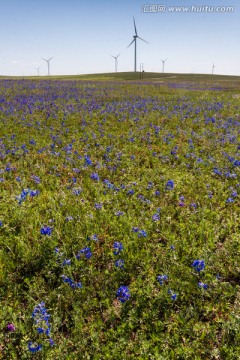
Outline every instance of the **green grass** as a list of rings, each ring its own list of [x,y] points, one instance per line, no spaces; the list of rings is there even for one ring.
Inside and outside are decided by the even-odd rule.
[[[96,74],[84,79],[76,77],[52,77],[48,79],[0,79],[0,201],[0,331],[0,359],[120,359],[153,359],[160,360],[191,359],[238,360],[240,355],[240,306],[239,177],[239,156],[240,92],[237,86],[238,78],[213,77],[205,75],[176,75],[175,79],[164,73],[164,84],[155,79],[163,79],[162,74],[146,74],[148,81],[116,81],[115,75],[121,80],[137,80],[134,73],[110,74]],[[50,316],[51,337],[56,345],[50,347],[48,334],[37,334],[37,326],[31,317],[34,308],[43,301]],[[121,284],[129,288],[130,298],[122,304],[117,297],[116,293]],[[90,247],[93,257],[76,259],[76,254],[85,247]],[[82,288],[71,288],[62,278],[62,274],[82,284]],[[44,346],[33,355],[28,349],[29,340]],[[192,266],[194,260],[204,260],[205,268],[198,273]],[[124,250],[114,255],[113,242],[121,242]],[[28,193],[19,201],[23,189],[38,190],[34,197]],[[40,230],[45,224],[52,229],[51,235],[41,235]],[[166,274],[168,278],[161,286],[158,280],[158,276]],[[115,266],[116,260],[124,260],[124,270]],[[175,182],[173,189],[166,189],[168,180]],[[14,324],[16,331],[9,331],[7,324]],[[92,173],[98,173],[99,181],[92,178]],[[85,158],[88,154],[92,164],[87,164]],[[64,260],[71,260],[71,264],[63,266]],[[206,289],[200,287],[198,283],[207,285]],[[228,90],[211,90],[222,87]]]
[[[174,81],[178,82],[181,81],[208,82],[212,83],[221,82],[225,82],[229,83],[231,82],[235,82],[239,85],[240,80],[240,76],[211,74],[199,74],[177,73],[163,73],[147,72],[143,72],[143,80],[148,81],[162,81],[169,82]],[[38,80],[41,79],[46,79],[69,80],[122,80],[120,81],[127,80],[125,81],[134,80],[140,80],[140,72],[124,72],[104,73],[90,74],[68,75],[54,75],[49,77],[47,76],[32,76],[14,77],[15,79],[22,78],[29,78]],[[0,76],[0,78],[11,78],[13,77],[8,77]]]

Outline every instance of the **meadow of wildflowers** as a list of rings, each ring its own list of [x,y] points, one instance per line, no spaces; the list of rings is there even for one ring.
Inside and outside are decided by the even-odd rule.
[[[163,359],[209,359],[236,360],[240,358],[240,238],[239,234],[240,150],[240,102],[239,89],[224,91],[217,87],[194,89],[172,83],[166,85],[158,83],[115,81],[2,80],[0,82],[0,301],[0,359]]]

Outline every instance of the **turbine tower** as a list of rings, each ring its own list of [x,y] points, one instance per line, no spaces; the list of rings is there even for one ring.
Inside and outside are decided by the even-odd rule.
[[[117,72],[118,58],[120,54],[120,53],[116,56],[111,55],[115,60],[115,72]]]
[[[214,73],[215,65],[213,63],[212,70],[212,76]]]
[[[134,43],[135,47],[134,54],[134,72],[138,71],[137,70],[137,38],[138,38],[143,41],[147,43],[148,45],[148,42],[140,37],[138,36],[136,26],[134,16],[133,18],[135,33],[135,35],[133,35],[133,39],[131,43],[130,43],[128,47],[129,47]]]
[[[162,64],[162,73],[164,73],[164,66],[167,59],[163,60],[161,58]]]
[[[48,66],[48,76],[50,76],[50,64],[49,64],[51,60],[53,57],[52,57],[48,59],[44,59],[44,57],[42,60],[46,61]]]
[[[39,73],[40,67],[34,69],[37,70],[38,74],[39,77]]]

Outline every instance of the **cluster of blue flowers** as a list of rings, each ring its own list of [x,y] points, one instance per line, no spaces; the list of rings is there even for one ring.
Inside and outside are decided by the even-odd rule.
[[[114,242],[113,247],[114,252],[113,252],[115,256],[119,255],[123,250],[123,246],[121,242]],[[115,261],[115,266],[119,268],[124,269],[124,260],[120,259],[119,259]]]
[[[120,259],[115,261],[115,266],[121,269],[124,269],[124,260]]]
[[[82,288],[82,283],[80,282],[75,282],[74,280],[67,276],[63,275],[61,276],[63,281],[63,282],[69,284],[72,289],[78,288]]]
[[[161,275],[157,276],[157,280],[160,285],[162,286],[168,281],[168,277],[165,273],[164,275]],[[171,300],[176,300],[177,296],[177,294],[170,289],[168,289],[168,294],[171,295]]]
[[[99,179],[99,175],[96,173],[92,173],[90,176],[91,179],[94,180],[98,181]]]
[[[86,155],[84,157],[85,161],[85,165],[88,166],[92,165],[92,160],[91,162],[90,156]]]
[[[192,264],[192,267],[199,273],[205,269],[205,264],[204,260],[194,260]],[[208,285],[200,281],[198,283],[198,287],[204,289],[205,291],[208,287]]]
[[[198,272],[199,272],[203,271],[205,267],[205,263],[204,260],[194,260],[192,264],[192,267]]]
[[[40,230],[40,234],[42,235],[46,235],[45,236],[47,235],[50,236],[52,233],[52,228],[48,226],[44,225]]]
[[[147,234],[145,230],[139,230],[138,233],[138,237],[147,237]]]
[[[123,250],[123,246],[121,242],[114,242],[113,247],[114,251],[114,255],[119,255],[122,250]]]
[[[205,291],[208,287],[208,285],[202,282],[198,282],[198,284],[199,288],[203,288]]]
[[[32,318],[36,327],[37,333],[46,335],[51,346],[55,345],[54,344],[54,342],[51,336],[51,326],[49,322],[50,315],[47,312],[44,302],[39,303],[34,309],[32,313]],[[42,349],[43,345],[34,344],[33,342],[29,342],[28,344],[28,348],[31,353],[34,353]]]
[[[155,222],[160,220],[160,210],[162,209],[158,208],[156,213],[152,216],[152,220],[155,221]]]
[[[77,253],[76,257],[78,260],[82,257],[80,256],[84,256],[86,259],[90,259],[92,257],[92,253],[90,247],[86,247],[82,249]]]
[[[177,296],[176,292],[175,294],[170,288],[168,291],[168,293],[171,297],[171,300],[176,300]]]
[[[19,204],[21,204],[25,199],[26,201],[27,196],[33,197],[39,195],[40,191],[39,190],[23,189],[20,195],[15,197],[17,198],[15,199],[17,199]]]
[[[78,196],[82,193],[82,189],[80,188],[73,188],[72,190],[72,194]]]
[[[169,180],[166,184],[166,190],[172,190],[174,187],[174,181],[173,180]]]
[[[168,280],[168,276],[165,274],[160,276],[159,277],[158,275],[157,280],[161,286]]]
[[[126,286],[120,286],[116,293],[117,299],[122,303],[123,303],[130,299],[130,291],[128,287]]]
[[[64,253],[62,253],[60,252],[58,247],[56,247],[54,251],[57,256],[57,262],[59,265],[63,267],[72,265],[71,264],[71,259],[68,259],[62,260]],[[69,285],[72,289],[81,288],[82,288],[82,284],[83,283],[74,281],[72,278],[63,274],[61,277],[63,282],[69,284]],[[82,249],[78,251],[78,252],[76,255],[76,259],[80,260],[81,258],[90,259],[92,256],[91,248],[90,247],[86,247]]]

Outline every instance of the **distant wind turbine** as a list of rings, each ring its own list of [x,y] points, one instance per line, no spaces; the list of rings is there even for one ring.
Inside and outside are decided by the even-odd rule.
[[[34,69],[37,70],[38,74],[39,77],[39,73],[40,67]]]
[[[50,76],[50,62],[53,57],[52,57],[48,59],[44,59],[44,57],[42,60],[46,61],[48,66],[48,76]]]
[[[161,58],[162,64],[162,73],[164,73],[164,66],[167,59],[163,60]]]
[[[214,73],[215,65],[213,63],[212,70],[212,76]]]
[[[118,58],[120,54],[120,53],[116,56],[111,55],[115,60],[115,72],[117,72]]]
[[[135,33],[135,35],[133,35],[133,39],[131,43],[129,45],[128,47],[129,47],[133,44],[132,43],[136,43],[133,45],[135,45],[134,58],[134,70],[136,73],[137,69],[137,38],[138,38],[143,41],[147,43],[148,45],[148,42],[140,37],[138,36],[136,26],[134,16],[133,18]]]

